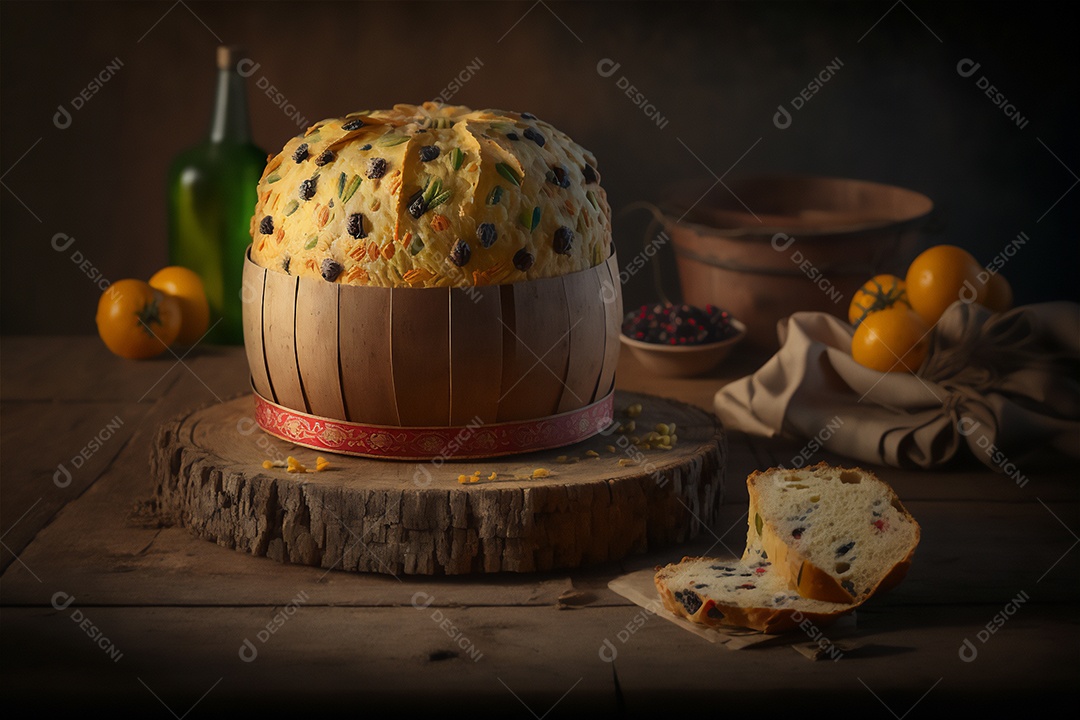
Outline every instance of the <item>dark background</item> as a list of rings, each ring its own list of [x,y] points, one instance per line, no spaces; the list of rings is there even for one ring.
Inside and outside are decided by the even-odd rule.
[[[484,66],[453,98],[454,103],[530,111],[555,124],[596,154],[615,211],[636,200],[658,201],[671,182],[694,181],[702,193],[712,181],[687,146],[720,176],[760,139],[732,174],[787,171],[871,179],[913,188],[929,195],[938,206],[925,243],[963,244],[986,263],[1022,230],[1032,239],[1005,269],[1020,302],[1078,297],[1077,197],[1078,50],[1066,5],[1051,3],[810,2],[706,3],[498,3],[468,2],[173,3],[7,2],[0,3],[2,135],[0,139],[3,333],[93,333],[98,289],[69,258],[78,249],[106,278],[147,277],[166,262],[165,172],[171,158],[207,133],[214,82],[214,50],[219,41],[244,45],[260,67],[248,82],[255,142],[275,152],[298,127],[253,84],[264,76],[309,120],[433,98],[476,56]],[[844,65],[782,132],[772,124],[773,114],[835,57]],[[67,105],[115,57],[124,65],[61,131],[52,122],[59,103]],[[985,74],[1030,122],[1020,129],[974,85]],[[669,122],[661,130],[615,86],[625,74]],[[638,213],[617,218],[614,229],[620,249],[640,246],[645,217]],[[627,285],[627,304],[644,302],[654,295],[646,272]],[[976,75],[963,79],[955,68],[962,57],[982,63]],[[613,77],[600,77],[595,66],[604,57],[622,63]],[[77,240],[64,254],[49,246],[56,232]]]

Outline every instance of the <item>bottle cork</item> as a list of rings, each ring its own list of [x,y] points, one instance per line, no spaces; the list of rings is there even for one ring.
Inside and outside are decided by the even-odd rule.
[[[239,61],[243,58],[245,53],[242,47],[234,45],[222,45],[217,47],[217,67],[221,70],[227,70],[234,69]]]

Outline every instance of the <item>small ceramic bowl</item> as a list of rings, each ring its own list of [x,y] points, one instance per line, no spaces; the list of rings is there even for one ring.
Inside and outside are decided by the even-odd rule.
[[[691,377],[704,374],[717,367],[746,335],[746,326],[738,320],[732,318],[731,325],[738,332],[733,336],[721,341],[707,344],[674,346],[640,341],[620,333],[620,338],[623,345],[629,348],[632,353],[646,369],[658,375],[668,377]]]

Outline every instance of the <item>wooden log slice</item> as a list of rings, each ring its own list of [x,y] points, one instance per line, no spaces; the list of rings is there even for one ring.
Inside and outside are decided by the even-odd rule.
[[[324,454],[332,466],[322,472],[289,473],[283,468],[263,468],[263,462],[293,456],[313,470],[317,453],[267,435],[253,422],[254,398],[245,396],[180,416],[160,428],[150,456],[160,509],[198,536],[227,547],[281,561],[348,571],[399,574],[451,574],[542,571],[601,563],[692,538],[714,525],[722,499],[726,445],[722,428],[711,414],[679,402],[636,393],[616,392],[616,420],[629,421],[622,411],[635,402],[644,407],[633,434],[642,438],[659,423],[676,423],[677,444],[672,450],[638,450],[628,436],[613,432],[562,449],[481,461],[399,462]],[[461,484],[458,477],[479,471],[481,481]],[[548,469],[549,477],[532,478],[536,468]]]

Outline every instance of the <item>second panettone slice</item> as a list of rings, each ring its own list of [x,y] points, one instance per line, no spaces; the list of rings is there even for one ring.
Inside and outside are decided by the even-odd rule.
[[[786,577],[789,587],[803,597],[832,602],[859,604],[876,593],[896,585],[905,575],[920,537],[920,527],[888,485],[869,472],[856,468],[837,468],[822,464],[800,470],[774,469],[754,473],[748,478],[749,510],[748,546],[759,546],[765,550],[776,571]]]

